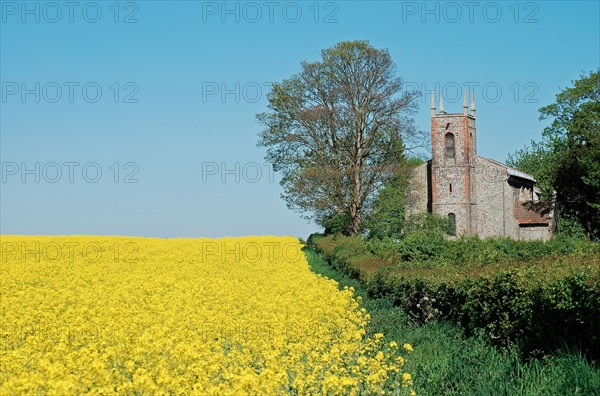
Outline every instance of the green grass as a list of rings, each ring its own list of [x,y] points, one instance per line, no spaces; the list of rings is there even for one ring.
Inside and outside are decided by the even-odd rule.
[[[600,395],[600,368],[592,366],[584,357],[564,351],[543,359],[523,363],[518,350],[500,350],[488,344],[483,336],[465,337],[460,327],[445,322],[431,321],[423,325],[416,324],[399,308],[394,306],[388,298],[370,298],[359,281],[345,276],[327,264],[318,253],[310,249],[304,249],[312,271],[338,281],[340,288],[351,286],[355,288],[357,296],[362,296],[364,308],[371,314],[371,322],[368,329],[369,334],[380,332],[384,334],[387,341],[395,340],[399,343],[411,342],[415,351],[408,356],[406,371],[413,375],[415,391],[420,395]]]

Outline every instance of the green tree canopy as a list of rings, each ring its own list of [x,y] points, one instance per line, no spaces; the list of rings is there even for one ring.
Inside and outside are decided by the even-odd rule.
[[[396,69],[388,51],[374,48],[366,41],[342,42],[322,51],[320,61],[302,63],[300,72],[290,78],[274,84],[268,98],[270,111],[256,116],[265,127],[258,142],[267,149],[267,160],[272,163],[275,170],[282,173],[283,198],[290,208],[300,211],[308,218],[315,218],[320,224],[336,215],[348,216],[351,220],[349,234],[362,232],[362,222],[376,193],[386,181],[401,171],[406,142],[418,135],[410,115],[417,109],[417,93],[402,91],[403,82],[396,74]]]
[[[547,195],[550,190],[556,190],[557,209],[562,218],[579,223],[590,240],[600,238],[600,71],[598,70],[573,82],[573,86],[565,89],[556,96],[556,102],[540,109],[540,119],[552,119],[551,124],[543,130],[542,140],[509,156],[509,164],[534,175],[539,179],[540,185]]]
[[[405,211],[406,203],[406,195],[409,182],[409,171],[402,173],[391,178],[385,183],[383,187],[377,194],[373,202],[370,212],[366,218],[365,224],[368,231],[368,236],[372,238],[386,238],[400,239],[405,230],[406,222],[406,215]],[[405,161],[407,171],[418,165],[424,162],[418,158],[410,158]]]

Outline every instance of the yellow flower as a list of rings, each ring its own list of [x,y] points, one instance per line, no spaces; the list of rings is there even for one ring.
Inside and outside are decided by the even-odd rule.
[[[403,347],[406,351],[410,353],[411,352],[413,351],[413,348],[411,344],[407,343],[406,342],[403,346]]]
[[[398,347],[398,345],[395,341],[391,341],[389,344],[390,347],[394,348]]]
[[[356,395],[359,384],[361,394],[384,394],[398,366],[389,362],[404,362],[394,349],[382,348],[383,333],[368,337],[366,331],[370,318],[351,288],[340,291],[336,282],[311,272],[298,239],[290,237],[254,237],[211,239],[165,239],[110,237],[27,237],[2,235],[0,270],[0,320],[2,324],[0,350],[0,394],[90,394],[94,395],[173,394],[221,395],[254,394],[341,394]]]

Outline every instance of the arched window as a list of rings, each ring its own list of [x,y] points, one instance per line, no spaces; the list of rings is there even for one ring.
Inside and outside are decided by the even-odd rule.
[[[450,224],[449,233],[450,236],[455,236],[456,234],[456,217],[454,213],[449,213],[448,216]]]
[[[445,136],[446,159],[454,159],[455,157],[455,146],[454,135],[451,133],[447,133]]]

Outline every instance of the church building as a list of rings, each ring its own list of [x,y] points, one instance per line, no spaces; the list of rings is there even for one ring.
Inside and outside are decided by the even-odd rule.
[[[449,218],[453,226],[453,235],[478,236],[481,238],[504,236],[519,240],[548,240],[552,235],[554,228],[554,210],[552,204],[540,200],[540,192],[535,186],[534,176],[519,171],[492,159],[485,158],[477,155],[476,138],[476,113],[474,95],[471,96],[471,105],[469,110],[466,91],[464,92],[463,113],[448,113],[444,111],[443,99],[440,94],[439,111],[435,108],[435,93],[432,94],[431,109],[431,127],[432,159],[412,170],[407,196],[407,215],[426,212],[433,213]]]

